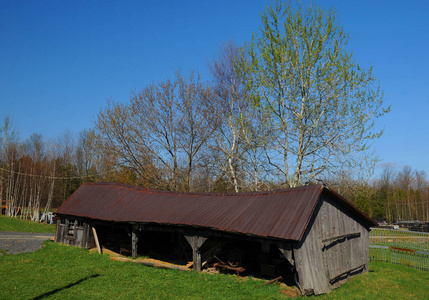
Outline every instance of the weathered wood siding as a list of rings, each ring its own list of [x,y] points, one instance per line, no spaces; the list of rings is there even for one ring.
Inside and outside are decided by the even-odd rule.
[[[86,220],[84,221],[71,218],[66,218],[64,216],[62,220],[57,221],[56,228],[56,234],[55,238],[56,242],[72,245],[78,246],[84,248],[92,248],[94,245],[94,239],[92,234],[90,222]]]
[[[318,294],[325,293],[339,286],[347,280],[350,276],[368,270],[369,228],[357,218],[348,212],[346,208],[340,205],[328,197],[322,194],[312,219],[301,242],[294,245],[294,254],[296,267],[298,274],[300,287],[305,294]],[[341,238],[344,235],[351,235],[347,237]]]

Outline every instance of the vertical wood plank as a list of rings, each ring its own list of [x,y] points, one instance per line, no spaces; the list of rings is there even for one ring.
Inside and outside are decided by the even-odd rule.
[[[138,245],[139,237],[138,224],[132,224],[132,244],[132,257],[135,258],[137,257],[138,251]]]
[[[57,220],[56,225],[55,240],[57,243],[60,242],[62,243],[61,236],[62,227],[59,220]]]
[[[308,225],[306,233],[301,241],[293,246],[293,252],[295,259],[295,264],[299,279],[300,288],[305,295],[327,293],[330,289],[326,275],[326,267],[324,263],[323,255],[322,251],[323,245],[320,238],[322,221],[320,221],[322,214],[319,213],[323,206],[320,202],[315,210],[315,215]]]
[[[198,243],[198,241],[193,250],[193,259],[194,267],[195,271],[200,272],[202,269],[201,252],[199,250]]]

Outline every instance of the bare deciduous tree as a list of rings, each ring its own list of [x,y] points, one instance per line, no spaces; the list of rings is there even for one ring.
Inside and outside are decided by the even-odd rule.
[[[110,104],[108,108],[100,112],[96,125],[95,136],[97,148],[104,153],[113,156],[118,165],[132,168],[146,184],[152,187],[174,190],[193,191],[192,178],[198,158],[210,138],[217,125],[217,117],[213,110],[213,100],[211,88],[203,82],[198,74],[191,72],[188,77],[184,77],[180,71],[176,71],[174,79],[168,79],[157,84],[151,84],[132,97],[129,105],[117,104]]]

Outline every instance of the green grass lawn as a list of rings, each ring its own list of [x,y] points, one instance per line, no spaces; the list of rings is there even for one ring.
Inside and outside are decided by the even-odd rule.
[[[42,249],[32,253],[0,256],[0,299],[27,299],[48,296],[53,299],[244,299],[277,299],[282,297],[278,285],[256,288],[262,282],[249,279],[243,279],[233,275],[204,274],[200,273],[158,269],[132,263],[111,261],[106,254],[91,253],[87,250],[48,241]]]
[[[55,225],[49,225],[16,218],[7,217],[3,215],[0,215],[0,231],[15,231],[26,232],[49,233],[55,233]]]
[[[429,272],[421,271],[410,267],[378,262],[370,262],[369,272],[355,277],[350,280],[337,289],[332,291],[328,294],[312,298],[323,299],[411,299],[429,299]]]
[[[284,299],[285,297],[279,292],[280,286],[276,284],[257,288],[262,282],[247,278],[240,278],[234,275],[208,274],[151,268],[134,263],[111,261],[106,254],[101,255],[87,250],[47,241],[43,248],[33,253],[0,256],[0,299],[28,299],[41,297],[73,299]],[[429,272],[420,271],[412,268],[385,263],[370,263],[370,272],[353,278],[342,286],[328,294],[311,298],[322,299],[428,299],[429,291]]]
[[[260,287],[261,281],[248,278],[240,278],[234,275],[208,274],[158,269],[128,262],[111,261],[106,254],[100,254],[83,249],[47,241],[43,248],[33,253],[26,253],[15,255],[0,255],[0,299],[39,299],[43,298],[62,299],[282,299],[287,298],[279,292],[281,288],[278,284]],[[370,263],[370,272],[355,277],[337,289],[325,295],[309,297],[313,299],[429,299],[429,272],[420,271],[409,267],[384,263]],[[0,231],[11,231],[53,232],[55,227],[27,221],[0,216]]]

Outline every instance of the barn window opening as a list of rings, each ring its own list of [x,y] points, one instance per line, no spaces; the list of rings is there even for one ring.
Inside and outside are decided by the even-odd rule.
[[[76,220],[75,223],[75,227],[80,229],[83,228],[84,224],[83,221],[80,221]]]
[[[75,220],[69,220],[67,230],[67,236],[74,236],[75,226]]]

